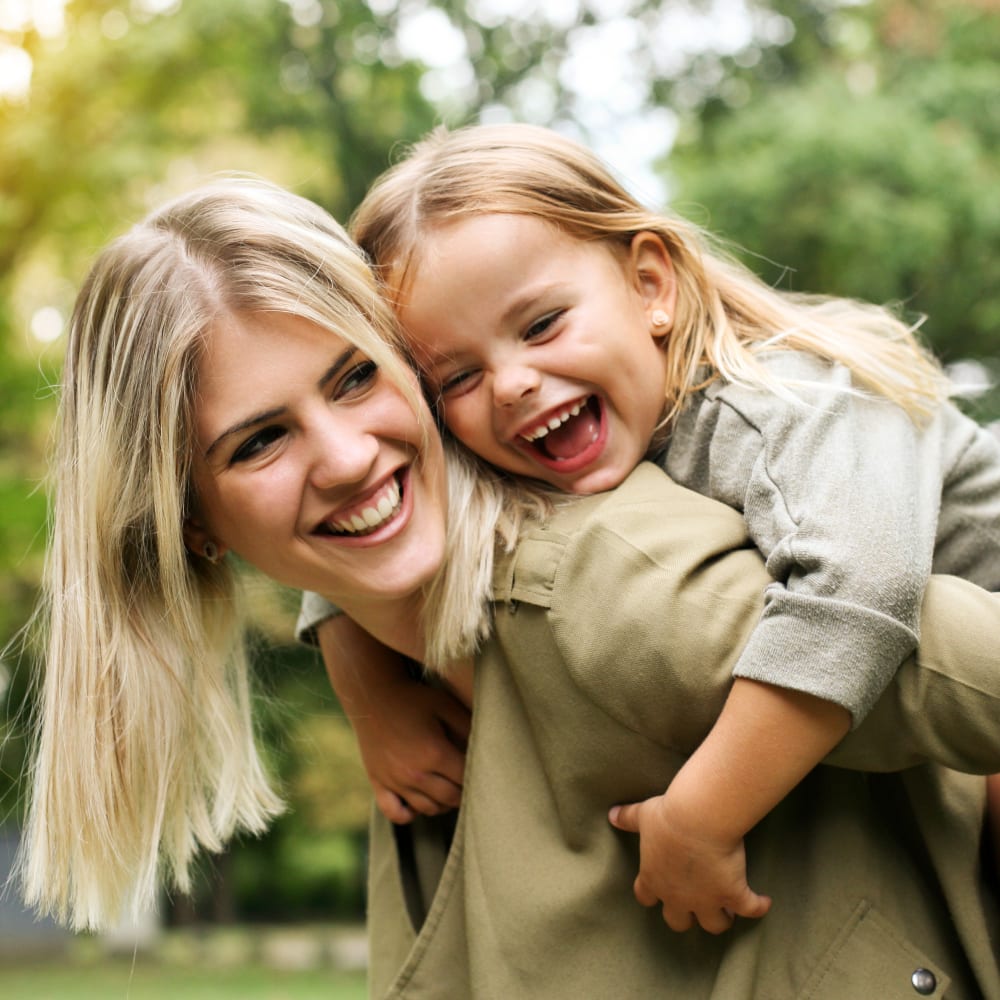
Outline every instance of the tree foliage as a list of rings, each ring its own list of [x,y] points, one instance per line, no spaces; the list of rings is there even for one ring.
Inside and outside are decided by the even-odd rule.
[[[1000,182],[1000,112],[991,94],[1000,93],[1000,18],[988,5],[892,2],[842,10],[834,44],[808,74],[797,72],[759,87],[753,102],[695,123],[670,159],[679,209],[746,250],[747,262],[771,281],[794,289],[845,294],[874,301],[901,303],[910,314],[926,314],[925,335],[944,359],[1000,356],[1000,201],[994,196]]]

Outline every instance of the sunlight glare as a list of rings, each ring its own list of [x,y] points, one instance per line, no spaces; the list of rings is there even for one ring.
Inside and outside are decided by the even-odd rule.
[[[0,30],[12,32],[23,32],[32,29],[42,38],[54,38],[59,36],[65,31],[65,12],[66,0],[0,0]]]
[[[50,306],[39,308],[33,315],[30,322],[30,329],[34,338],[43,343],[52,343],[62,334],[64,326],[64,319],[62,314],[57,308]]]
[[[15,101],[24,100],[29,94],[33,68],[33,64],[30,55],[19,47],[0,43],[0,99]]]
[[[419,59],[429,67],[437,69],[452,66],[466,55],[466,44],[464,36],[442,10],[435,8],[426,8],[401,21],[397,39],[400,51],[409,58]]]
[[[30,6],[27,0],[0,0],[0,30],[10,32],[21,32],[26,30],[31,24]]]

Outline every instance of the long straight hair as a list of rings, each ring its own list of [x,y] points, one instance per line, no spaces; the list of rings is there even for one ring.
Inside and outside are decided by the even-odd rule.
[[[190,484],[196,368],[204,339],[219,318],[235,312],[276,311],[303,317],[357,345],[398,385],[435,433],[414,378],[399,349],[397,327],[362,254],[328,214],[306,200],[252,178],[226,178],[176,199],[102,251],[80,291],[70,328],[53,462],[51,528],[39,621],[48,639],[40,686],[25,838],[18,871],[26,902],[76,928],[99,928],[154,904],[163,880],[187,892],[192,860],[200,850],[217,851],[236,830],[262,831],[283,805],[269,782],[256,745],[238,579],[227,559],[214,564],[185,550],[181,528],[193,502]],[[438,602],[463,650],[483,634],[491,555],[468,552],[476,561],[477,589],[467,586],[468,570],[457,564],[457,584],[441,579]],[[487,518],[481,537],[493,537]]]
[[[401,295],[419,260],[423,237],[437,227],[473,215],[500,213],[534,216],[576,239],[627,247],[640,231],[659,234],[672,257],[677,283],[676,315],[664,344],[667,360],[663,423],[668,424],[706,379],[719,378],[788,395],[787,388],[758,361],[761,352],[784,349],[805,351],[849,367],[859,387],[897,403],[918,421],[930,415],[947,393],[947,381],[936,360],[919,344],[914,330],[887,308],[844,298],[783,292],[773,289],[720,248],[710,234],[686,220],[646,208],[630,195],[598,157],[576,142],[544,128],[519,123],[448,130],[441,126],[415,145],[375,183],[351,220],[350,231],[376,266],[390,296]]]

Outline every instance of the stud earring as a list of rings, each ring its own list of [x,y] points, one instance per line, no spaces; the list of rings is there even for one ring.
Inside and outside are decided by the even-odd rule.
[[[656,329],[661,329],[668,326],[671,321],[670,315],[662,309],[654,309],[650,315],[650,319],[652,326]]]
[[[214,542],[208,541],[203,545],[202,554],[206,560],[213,564],[217,562],[219,558],[219,552],[217,547]]]

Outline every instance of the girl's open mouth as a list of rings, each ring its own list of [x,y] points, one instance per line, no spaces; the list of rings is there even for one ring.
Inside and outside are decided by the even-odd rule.
[[[584,456],[589,463],[594,446],[604,441],[603,408],[598,397],[591,395],[555,415],[546,423],[520,436],[521,442],[538,458],[544,461],[546,465],[558,467],[561,463],[570,463],[575,466]]]

